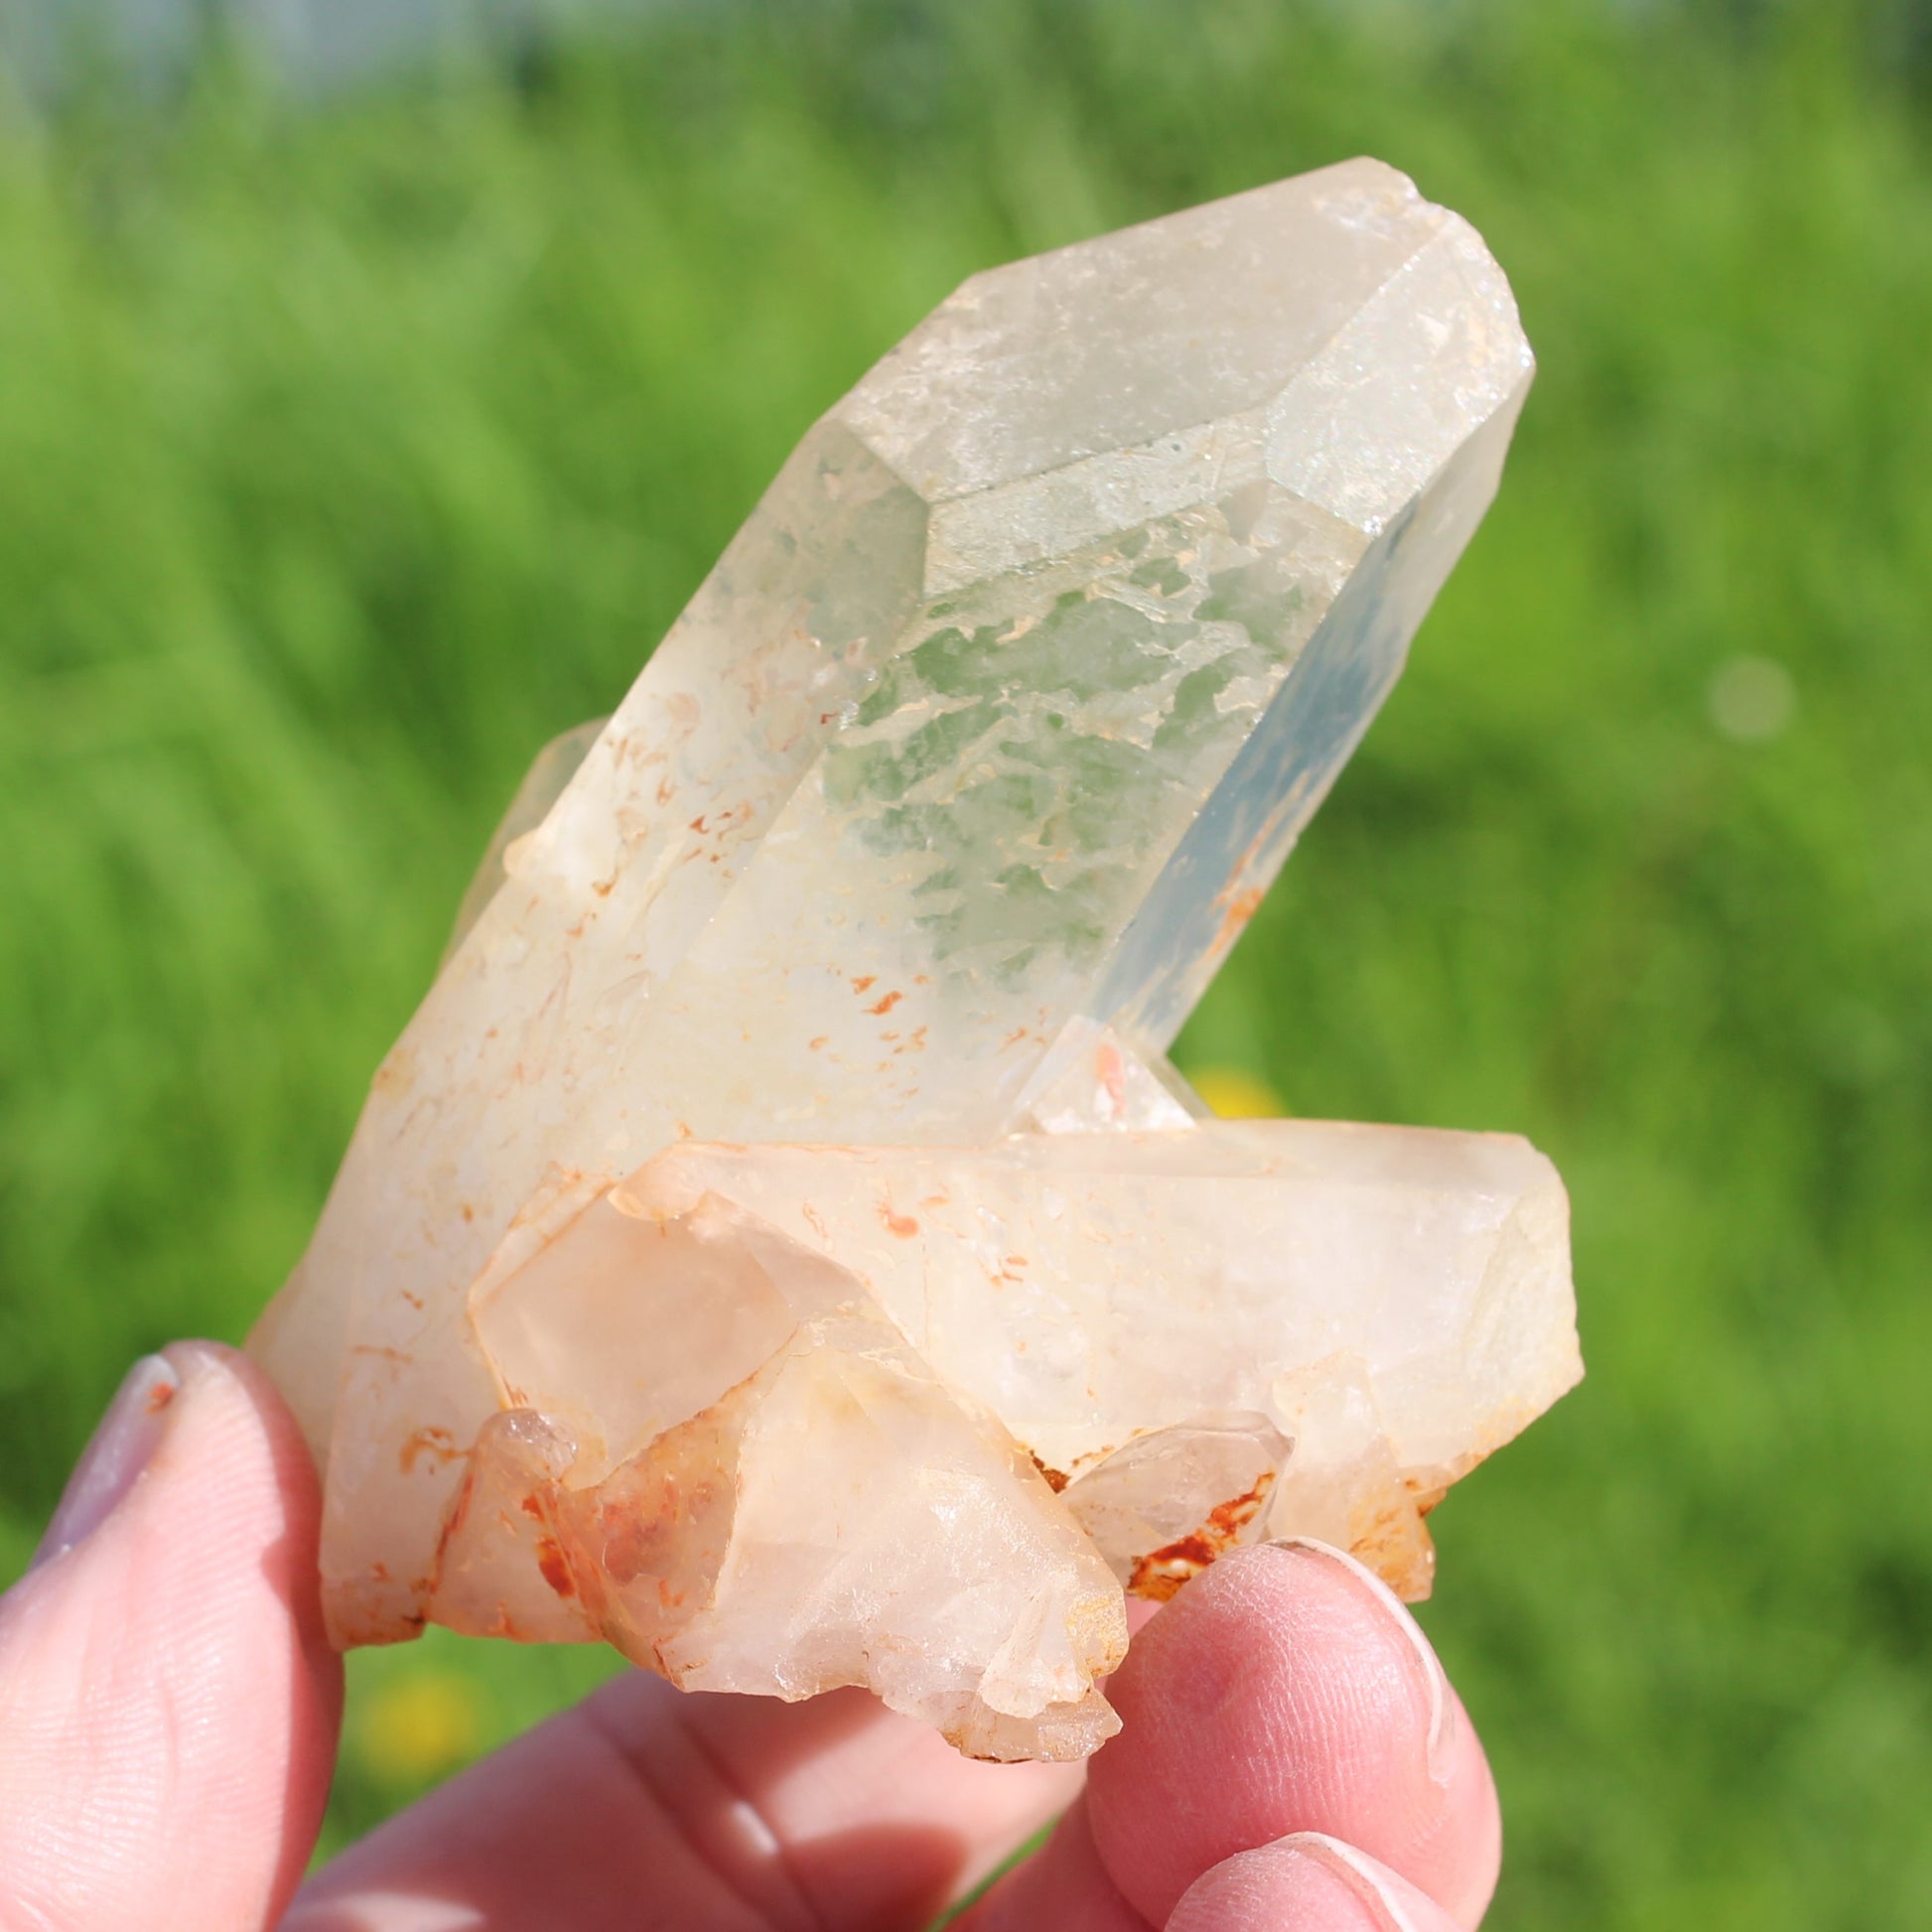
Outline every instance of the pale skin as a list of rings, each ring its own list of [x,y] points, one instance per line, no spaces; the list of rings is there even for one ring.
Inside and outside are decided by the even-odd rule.
[[[0,1932],[915,1932],[1057,1812],[1053,1838],[959,1923],[976,1932],[1472,1932],[1494,1888],[1501,1840],[1494,1788],[1475,1733],[1417,1625],[1363,1570],[1316,1545],[1256,1548],[1227,1558],[1144,1625],[1110,1690],[1125,1728],[1087,1767],[978,1765],[856,1691],[791,1706],[756,1698],[689,1696],[632,1672],[459,1777],[303,1883],[335,1759],[342,1668],[322,1637],[316,1591],[317,1478],[286,1410],[244,1357],[192,1342],[137,1368],[71,1481],[34,1570],[0,1600]]]

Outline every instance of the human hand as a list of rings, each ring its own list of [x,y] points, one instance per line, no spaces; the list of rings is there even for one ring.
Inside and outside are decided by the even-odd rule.
[[[1126,1728],[1081,1774],[1079,1767],[973,1765],[927,1730],[849,1691],[790,1707],[761,1699],[681,1694],[642,1672],[628,1674],[431,1795],[296,1889],[319,1826],[339,1727],[342,1669],[323,1638],[315,1597],[316,1482],[291,1419],[252,1365],[231,1351],[196,1342],[137,1366],[75,1473],[33,1571],[0,1601],[0,1932],[914,1932],[1057,1810],[1067,1811],[1048,1844],[958,1924],[968,1932],[1468,1932],[1489,1899],[1500,1851],[1495,1793],[1477,1740],[1419,1629],[1366,1571],[1315,1545],[1263,1548],[1228,1557],[1144,1627],[1109,1691]]]

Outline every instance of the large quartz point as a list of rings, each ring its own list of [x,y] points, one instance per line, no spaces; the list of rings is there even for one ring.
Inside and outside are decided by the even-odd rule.
[[[1520,1142],[1364,1128],[1212,1125],[1163,1053],[1399,673],[1411,635],[1487,506],[1533,366],[1506,282],[1472,230],[1386,166],[1359,160],[973,278],[813,427],[610,721],[547,750],[497,834],[440,977],[380,1071],[310,1249],[253,1337],[325,1465],[324,1602],[339,1642],[391,1641],[429,1622],[539,1639],[602,1635],[682,1684],[798,1696],[859,1682],[984,1756],[1081,1755],[1113,1725],[1096,1683],[1124,1650],[1123,1588],[1165,1595],[1227,1544],[1274,1528],[1348,1542],[1413,1593],[1430,1574],[1421,1511],[1577,1375],[1561,1187]]]

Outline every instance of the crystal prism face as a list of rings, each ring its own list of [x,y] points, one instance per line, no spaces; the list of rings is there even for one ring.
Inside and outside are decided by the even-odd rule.
[[[1361,1260],[1396,1239],[1277,1174],[1222,1173],[1238,1157],[1162,1055],[1399,673],[1410,637],[1487,506],[1533,366],[1505,280],[1471,229],[1381,164],[1359,160],[974,277],[811,429],[610,721],[547,750],[496,836],[441,975],[380,1071],[310,1249],[250,1343],[286,1391],[325,1466],[324,1602],[339,1641],[390,1641],[434,1620],[536,1637],[601,1632],[681,1682],[799,1694],[860,1681],[988,1755],[1087,1750],[1108,1724],[1091,1682],[1119,1652],[1121,1587],[1173,1587],[1204,1549],[1292,1519],[1377,1553],[1408,1587],[1427,1580],[1418,1500],[1551,1399],[1548,1350],[1502,1323],[1484,1353],[1425,1325],[1444,1378],[1481,1375],[1480,1406],[1448,1431],[1436,1381],[1387,1366],[1368,1304],[1454,1272],[1449,1253],[1402,1248],[1403,1285]],[[1181,1284],[1062,1314],[982,1264],[984,1232],[897,1203],[915,1235],[833,1211],[831,1167],[786,1167],[785,1145],[928,1152],[962,1187],[1022,1184],[1000,1147],[1011,1134],[1042,1175],[1099,1136],[1121,1137],[1099,1173],[1251,1270],[1234,1304]],[[721,1181],[714,1208],[630,1211],[659,1155],[728,1145],[771,1152]],[[1110,1363],[1104,1418],[1055,1411],[1041,1376],[1068,1351]],[[911,1255],[954,1287],[942,1333],[912,1318]],[[1284,1351],[1266,1388],[1227,1367],[1256,1320]],[[829,1243],[757,1176],[827,1193]],[[1314,1307],[1353,1339],[1312,1355],[1284,1337]],[[1099,1248],[1057,1256],[1066,1280],[1114,1286]],[[1483,1190],[1468,1175],[1447,1182],[1446,1231]],[[1043,1250],[1040,1204],[1000,1207]]]

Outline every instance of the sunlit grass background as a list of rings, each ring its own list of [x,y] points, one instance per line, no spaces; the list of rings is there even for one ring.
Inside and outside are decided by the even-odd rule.
[[[833,1],[673,14],[630,39],[467,62],[298,110],[216,59],[185,99],[85,86],[50,115],[15,106],[0,133],[0,1557],[19,1567],[97,1409],[131,1356],[185,1331],[238,1337],[302,1246],[373,1066],[430,976],[471,862],[534,747],[615,699],[807,421],[973,268],[1365,150],[1474,218],[1511,274],[1544,364],[1500,502],[1425,630],[1409,674],[1180,1046],[1182,1063],[1300,1113],[1522,1130],[1571,1180],[1589,1382],[1441,1511],[1442,1589],[1426,1616],[1491,1744],[1511,1823],[1497,1926],[1821,1932],[1932,1924],[1932,249],[1924,17],[1910,8],[1115,0],[870,6]],[[601,1656],[435,1642],[359,1658],[332,1833],[355,1831],[608,1668]]]

